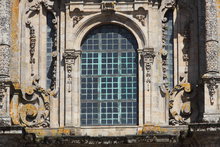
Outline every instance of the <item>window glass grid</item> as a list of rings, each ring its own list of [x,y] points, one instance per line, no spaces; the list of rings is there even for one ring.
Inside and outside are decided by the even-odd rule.
[[[166,26],[167,24],[167,29],[165,33],[166,35],[167,33],[166,38],[166,44],[165,49],[166,49],[168,53],[167,58],[167,71],[168,85],[170,89],[172,89],[174,85],[173,81],[174,71],[174,63],[173,46],[173,13],[172,11],[168,11],[166,15],[167,19]]]
[[[137,120],[137,108],[136,104],[137,96],[137,54],[135,50],[137,46],[136,40],[132,34],[126,30],[120,27],[113,25],[106,25],[94,30],[87,35],[82,44],[81,73],[81,125],[126,125],[132,125],[136,124]],[[96,103],[95,111],[90,106]],[[125,102],[128,106],[123,107]],[[122,117],[125,115],[127,117]]]
[[[53,73],[52,72],[53,68],[52,63],[53,63],[52,52],[56,50],[56,47],[54,47],[54,42],[53,44],[55,35],[56,32],[54,28],[54,24],[52,22],[54,18],[53,13],[52,15],[49,11],[47,14],[47,38],[46,59],[46,78],[47,76],[46,83],[46,88],[49,89],[51,85],[52,75]]]

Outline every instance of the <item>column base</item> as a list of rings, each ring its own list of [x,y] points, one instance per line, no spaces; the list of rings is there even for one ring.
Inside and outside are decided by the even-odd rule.
[[[0,117],[0,126],[2,127],[6,127],[11,126],[11,118],[9,117]]]

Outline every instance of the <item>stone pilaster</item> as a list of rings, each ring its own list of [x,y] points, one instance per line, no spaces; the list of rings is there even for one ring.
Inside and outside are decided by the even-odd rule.
[[[1,0],[0,11],[0,79],[1,81],[4,80],[9,77],[9,70],[10,52],[9,54],[10,48],[10,23],[11,13],[10,0]]]
[[[219,104],[218,99],[219,99],[217,95],[218,91],[219,83],[220,79],[218,61],[218,52],[219,48],[218,39],[217,18],[216,0],[205,0],[205,8],[206,8],[205,12],[206,16],[205,20],[206,34],[206,51],[205,49],[206,55],[206,73],[203,77],[205,86],[205,108],[204,119],[205,121],[214,122],[219,121],[220,117],[220,111],[218,107]]]
[[[155,55],[154,50],[153,48],[145,48],[147,49],[143,49],[141,54],[142,58],[143,67],[144,73],[144,123],[151,123],[152,121],[152,98],[151,83],[152,63],[153,65]]]
[[[0,125],[3,126],[7,126],[11,124],[11,121],[9,115],[9,109],[10,91],[10,85],[8,84],[9,78],[9,73],[10,53],[10,42],[11,40],[10,35],[11,11],[11,1],[9,0],[1,0],[0,3],[1,3],[0,6]]]
[[[65,114],[65,126],[72,126],[74,121],[73,118],[73,109],[74,99],[77,99],[74,96],[73,88],[76,88],[77,85],[72,86],[74,85],[72,84],[76,82],[73,82],[75,78],[73,74],[75,71],[77,65],[75,65],[76,61],[76,59],[80,56],[81,52],[81,51],[72,50],[68,49],[70,50],[65,50],[65,52],[63,56],[65,61],[65,109],[66,107]]]

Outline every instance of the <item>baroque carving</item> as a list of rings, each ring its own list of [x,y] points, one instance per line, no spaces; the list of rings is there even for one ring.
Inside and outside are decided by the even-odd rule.
[[[75,8],[72,15],[73,21],[73,28],[82,18],[83,20],[83,14],[82,13],[84,12],[80,11],[77,7],[76,10]]]
[[[133,15],[135,19],[136,18],[139,22],[141,22],[142,25],[145,26],[146,20],[147,12],[144,8],[140,7],[136,12],[135,10]]]
[[[74,63],[75,65],[75,59],[76,61],[77,57],[79,57],[81,53],[81,51],[71,50],[66,50],[63,56],[65,61],[65,66],[67,77],[66,76],[68,88],[68,92],[71,92],[72,86],[72,67]]]
[[[101,6],[101,10],[104,11],[113,11],[114,13],[115,9],[116,3],[115,1],[105,1],[107,2],[102,2]]]
[[[217,82],[215,78],[212,78],[208,80],[207,87],[209,91],[210,99],[210,104],[213,105],[214,103],[214,97],[213,97],[216,92],[216,91],[218,87]]]
[[[39,82],[40,78],[38,76],[34,76],[34,78],[32,82],[32,85],[26,88],[19,100],[17,108],[13,108],[16,109],[17,109],[17,111],[18,115],[12,115],[12,122],[22,126],[29,127],[49,127],[49,116],[50,104],[49,100],[51,96],[54,96],[54,93],[51,91],[46,91],[44,88],[40,87]],[[12,107],[15,104],[11,104]],[[10,102],[13,103],[13,102],[14,101]]]
[[[149,49],[144,49],[141,54],[142,58],[146,71],[146,76],[145,74],[146,78],[147,88],[148,92],[150,90],[151,76],[151,69],[154,59],[155,55],[154,50],[153,48],[147,48]]]
[[[189,83],[183,83],[178,85],[177,85],[173,88],[171,92],[169,92],[166,88],[162,87],[161,90],[165,95],[166,98],[169,99],[169,107],[170,121],[169,121],[171,125],[180,124],[185,124],[187,119],[190,117],[192,111],[191,110],[191,104],[190,99],[194,97],[196,93],[194,92],[192,92],[191,84]]]
[[[40,11],[40,8],[41,4],[45,6],[44,7],[48,10],[53,10],[53,3],[55,2],[48,0],[36,0],[38,1],[33,1],[29,7],[26,11],[26,13],[30,13],[36,11]]]
[[[166,88],[167,90],[168,88],[168,83],[167,68],[167,57],[168,53],[166,49],[167,33],[168,27],[166,21],[167,23],[167,19],[165,16],[162,22],[162,48],[160,52],[162,60],[162,66],[163,78],[163,82]]]
[[[31,73],[32,77],[34,74],[33,65],[34,67],[35,61],[34,54],[35,52],[36,38],[34,26],[32,25],[30,21],[27,21],[26,24],[30,31],[30,52],[29,50],[30,54],[30,59],[31,69]]]

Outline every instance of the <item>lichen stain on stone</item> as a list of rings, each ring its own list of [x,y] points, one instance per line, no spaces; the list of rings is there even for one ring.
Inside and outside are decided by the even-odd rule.
[[[19,31],[18,26],[19,10],[19,0],[13,0],[12,3],[12,14],[11,19],[12,17],[11,22],[11,49],[13,52],[17,52],[19,51],[18,44],[18,29]]]
[[[28,133],[32,133],[36,134],[36,136],[40,138],[40,137],[49,136],[57,136],[70,135],[71,133],[71,129],[64,128],[48,129],[40,129],[36,128],[38,129],[32,128],[25,128],[25,131]]]

